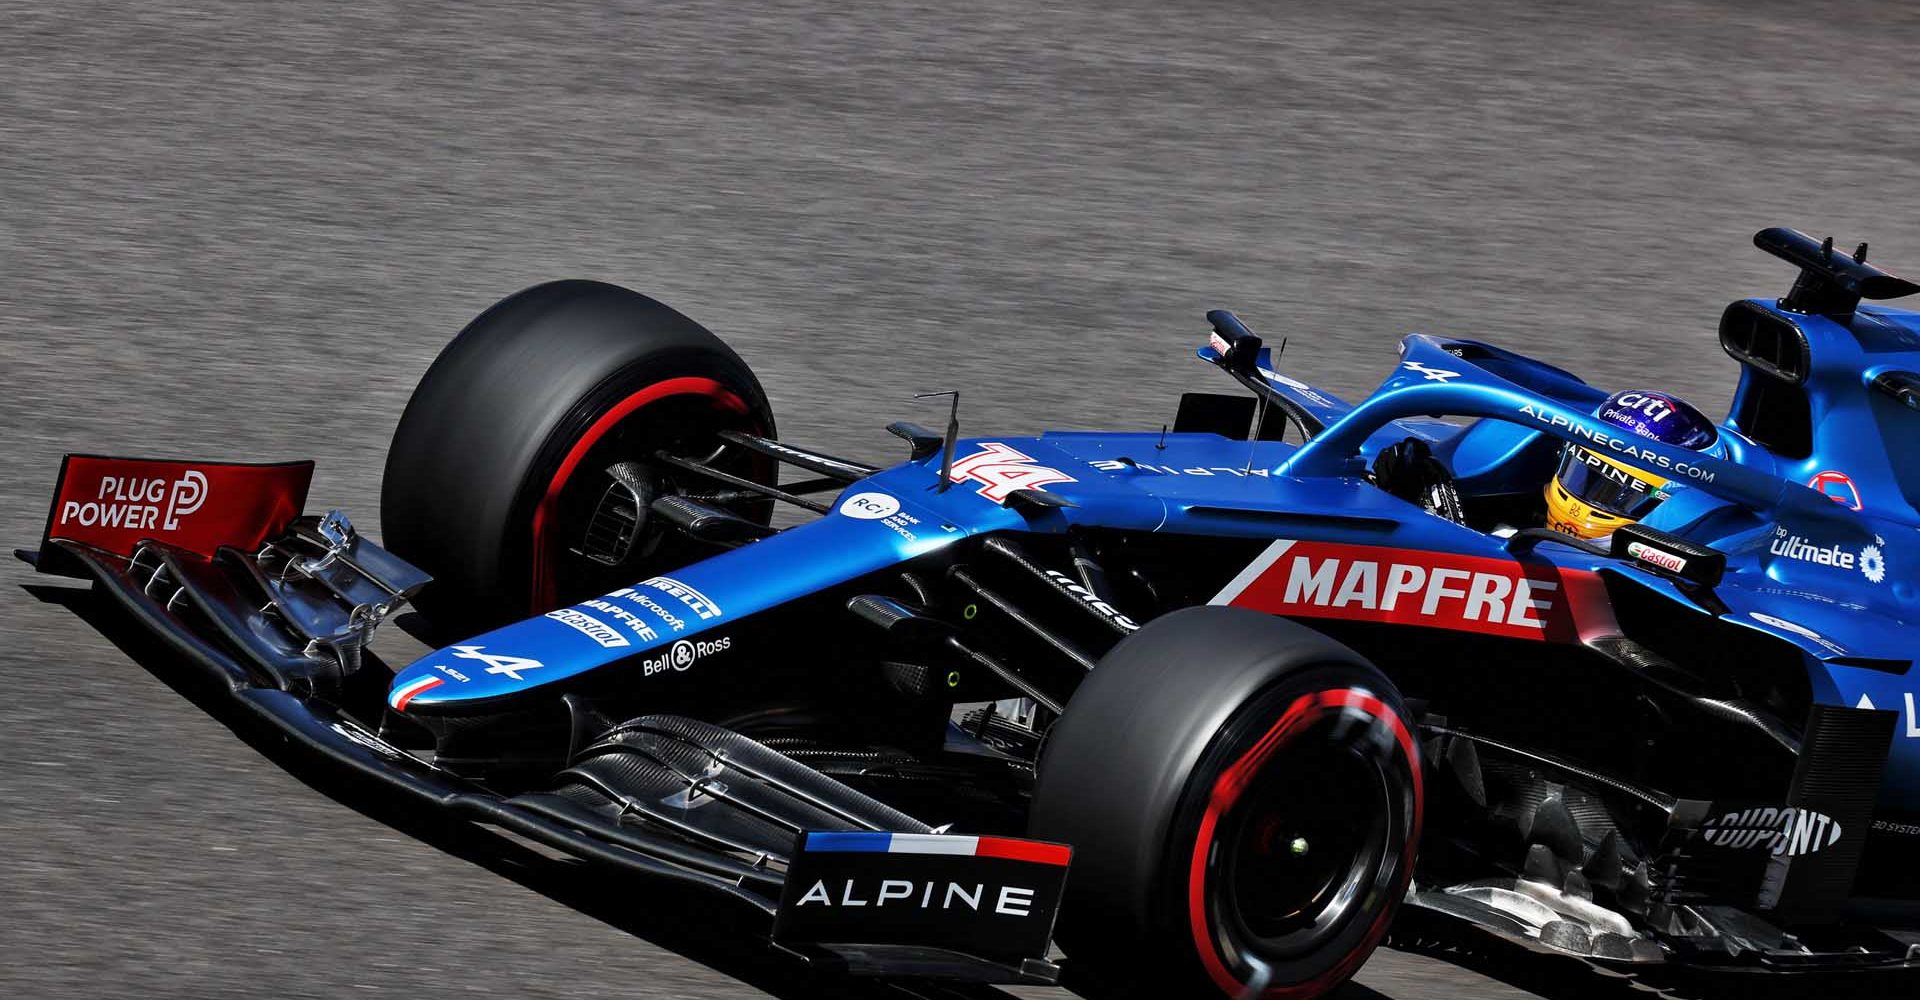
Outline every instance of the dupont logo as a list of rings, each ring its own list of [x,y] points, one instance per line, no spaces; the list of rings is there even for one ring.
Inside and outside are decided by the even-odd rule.
[[[1436,627],[1524,639],[1569,641],[1577,637],[1581,618],[1598,627],[1606,616],[1604,601],[1583,601],[1578,608],[1569,587],[1597,583],[1594,574],[1504,559],[1361,545],[1283,540],[1274,543],[1211,601],[1283,615],[1336,618]]]
[[[1732,849],[1761,849],[1775,856],[1795,856],[1811,854],[1837,843],[1842,834],[1841,824],[1825,814],[1796,807],[1757,807],[1728,813],[1702,824],[1700,835],[1708,845]]]

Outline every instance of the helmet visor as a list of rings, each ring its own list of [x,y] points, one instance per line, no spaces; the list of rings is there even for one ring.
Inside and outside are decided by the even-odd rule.
[[[1561,487],[1578,500],[1600,510],[1617,516],[1636,520],[1651,512],[1667,495],[1661,484],[1651,481],[1633,470],[1613,463],[1586,449],[1570,445],[1565,449],[1556,478]]]

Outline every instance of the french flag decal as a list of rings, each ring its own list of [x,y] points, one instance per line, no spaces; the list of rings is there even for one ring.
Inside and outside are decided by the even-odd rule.
[[[418,695],[444,683],[444,678],[429,676],[417,679],[390,692],[389,704],[396,711],[404,711],[411,700]]]
[[[809,832],[798,836],[773,927],[774,940],[788,947],[850,948],[864,954],[883,947],[936,948],[1015,968],[1045,959],[1068,873],[1072,850],[1068,845],[1008,837],[852,831]]]
[[[808,832],[804,849],[808,852],[914,854],[994,858],[1060,866],[1068,866],[1072,849],[1066,845],[1003,837],[875,832]]]

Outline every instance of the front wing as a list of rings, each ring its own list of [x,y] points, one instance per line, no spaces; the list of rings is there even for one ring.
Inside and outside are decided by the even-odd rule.
[[[425,575],[357,534],[344,516],[294,517],[303,501],[311,465],[247,466],[90,458],[65,463],[42,549],[15,553],[41,572],[89,579],[119,612],[204,680],[249,723],[276,733],[307,756],[398,795],[415,807],[505,831],[581,860],[707,890],[768,917],[770,940],[805,960],[850,973],[1009,983],[1053,983],[1060,971],[1045,955],[1065,870],[1065,848],[1003,838],[940,837],[925,824],[739,734],[686,717],[644,716],[600,733],[545,787],[531,791],[495,788],[395,744],[406,738],[386,729],[385,691],[392,674],[365,648],[372,631],[429,581]],[[817,899],[786,891],[790,868],[819,869],[806,850],[808,837],[902,838],[899,852],[837,853],[827,866],[846,886],[834,916],[822,922]],[[913,901],[898,896],[900,881],[933,882],[957,884],[961,905],[903,920]],[[1003,848],[972,854],[916,852],[920,844],[995,841]],[[890,908],[843,905],[868,892],[885,892]],[[110,530],[97,530],[103,502],[122,505]],[[229,513],[222,518],[194,516],[217,499]]]

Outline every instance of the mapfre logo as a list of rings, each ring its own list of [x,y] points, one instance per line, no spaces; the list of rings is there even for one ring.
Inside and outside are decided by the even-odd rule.
[[[1283,540],[1274,543],[1211,601],[1283,615],[1334,618],[1426,626],[1532,640],[1573,641],[1578,634],[1573,586],[1599,585],[1592,573],[1562,570],[1545,563],[1525,564],[1511,560],[1374,546]],[[1604,600],[1583,603],[1581,618],[1605,618]]]
[[[1025,489],[1042,489],[1048,485],[1078,481],[1073,477],[1050,467],[1040,465],[1034,459],[1000,442],[983,442],[979,451],[957,460],[952,465],[950,479],[956,483],[971,481],[980,483],[979,494],[996,503],[1002,503],[1015,491]]]
[[[168,532],[178,530],[181,518],[199,510],[209,497],[208,479],[203,471],[189,468],[176,479],[109,475],[100,475],[92,499],[66,499],[61,502],[56,521],[59,526],[99,527]]]

